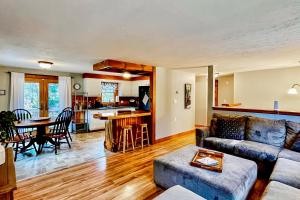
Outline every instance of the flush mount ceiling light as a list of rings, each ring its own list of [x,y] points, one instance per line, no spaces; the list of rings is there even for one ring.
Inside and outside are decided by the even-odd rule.
[[[131,74],[128,72],[124,72],[123,75],[123,77],[127,79],[131,78]]]
[[[299,86],[300,88],[300,84],[293,84],[291,88],[289,88],[288,93],[288,94],[293,95],[297,95],[298,93],[297,89],[294,87]]]
[[[40,67],[44,69],[50,69],[52,67],[53,63],[52,62],[44,61],[38,61]]]

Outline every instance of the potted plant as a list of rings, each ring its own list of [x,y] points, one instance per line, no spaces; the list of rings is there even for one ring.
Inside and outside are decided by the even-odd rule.
[[[2,142],[8,137],[8,133],[7,132],[8,128],[14,125],[13,123],[16,121],[16,118],[13,112],[9,111],[4,111],[0,112],[0,142]]]

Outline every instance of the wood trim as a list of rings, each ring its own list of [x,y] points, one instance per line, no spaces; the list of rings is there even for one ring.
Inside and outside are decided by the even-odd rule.
[[[45,79],[54,81],[58,82],[58,76],[45,75],[29,74],[25,74],[25,80],[28,79],[30,80],[35,79]]]
[[[205,125],[195,124],[195,128],[204,128],[209,126]]]
[[[152,72],[152,66],[148,65],[139,64],[127,62],[115,60],[109,59],[100,62],[93,65],[93,70],[96,71],[100,71],[107,70],[107,68],[112,68],[120,70],[129,71],[137,71]]]
[[[195,129],[193,129],[188,131],[182,132],[175,134],[162,138],[155,140],[155,143],[158,143],[173,139],[179,137],[180,137],[194,133],[195,133]]]
[[[227,107],[213,107],[213,110],[231,111],[240,112],[255,113],[272,114],[283,115],[296,116],[300,116],[300,112],[283,111],[270,110],[260,109],[253,109],[243,108]]]
[[[91,78],[98,79],[115,80],[131,81],[142,80],[150,80],[150,77],[148,76],[142,76],[134,77],[127,79],[121,76],[109,75],[100,74],[84,73],[83,76],[83,78]]]
[[[219,101],[218,103],[219,97],[219,88],[218,84],[219,86],[219,82],[216,78],[215,80],[215,97],[214,102],[215,100],[214,105],[217,106],[218,106]]]
[[[151,116],[152,120],[151,118],[151,143],[154,144],[156,139],[156,69],[157,68],[153,67],[152,72],[150,75],[150,109],[152,115]]]
[[[140,76],[136,77],[133,77],[129,80],[133,81],[144,80],[150,80],[150,77],[148,76]]]
[[[129,81],[131,79],[125,79],[124,77],[120,76],[108,75],[100,74],[84,73],[83,76],[83,78],[90,78],[99,79],[114,80],[125,80]]]

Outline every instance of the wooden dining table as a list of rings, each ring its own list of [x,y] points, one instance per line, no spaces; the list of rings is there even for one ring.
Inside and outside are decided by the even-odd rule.
[[[30,119],[17,122],[15,122],[15,125],[17,129],[32,129],[36,128],[37,133],[35,138],[34,136],[24,148],[23,146],[23,150],[25,150],[31,146],[36,142],[39,146],[37,153],[38,154],[40,154],[42,151],[42,147],[46,142],[50,142],[51,144],[55,145],[55,143],[52,139],[51,137],[45,137],[46,133],[46,128],[49,126],[55,125],[56,123],[55,118],[49,118],[51,119],[43,120],[39,121],[31,120]]]

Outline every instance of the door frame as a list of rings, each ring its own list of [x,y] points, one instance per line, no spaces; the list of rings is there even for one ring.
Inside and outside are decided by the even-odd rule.
[[[25,74],[25,82],[38,83],[39,83],[40,93],[40,115],[41,117],[45,117],[48,116],[48,84],[51,83],[58,83],[58,76],[41,75],[29,74]]]
[[[156,67],[152,67],[152,72],[150,74],[150,102],[151,120],[151,139],[151,143],[154,144],[156,140]]]

